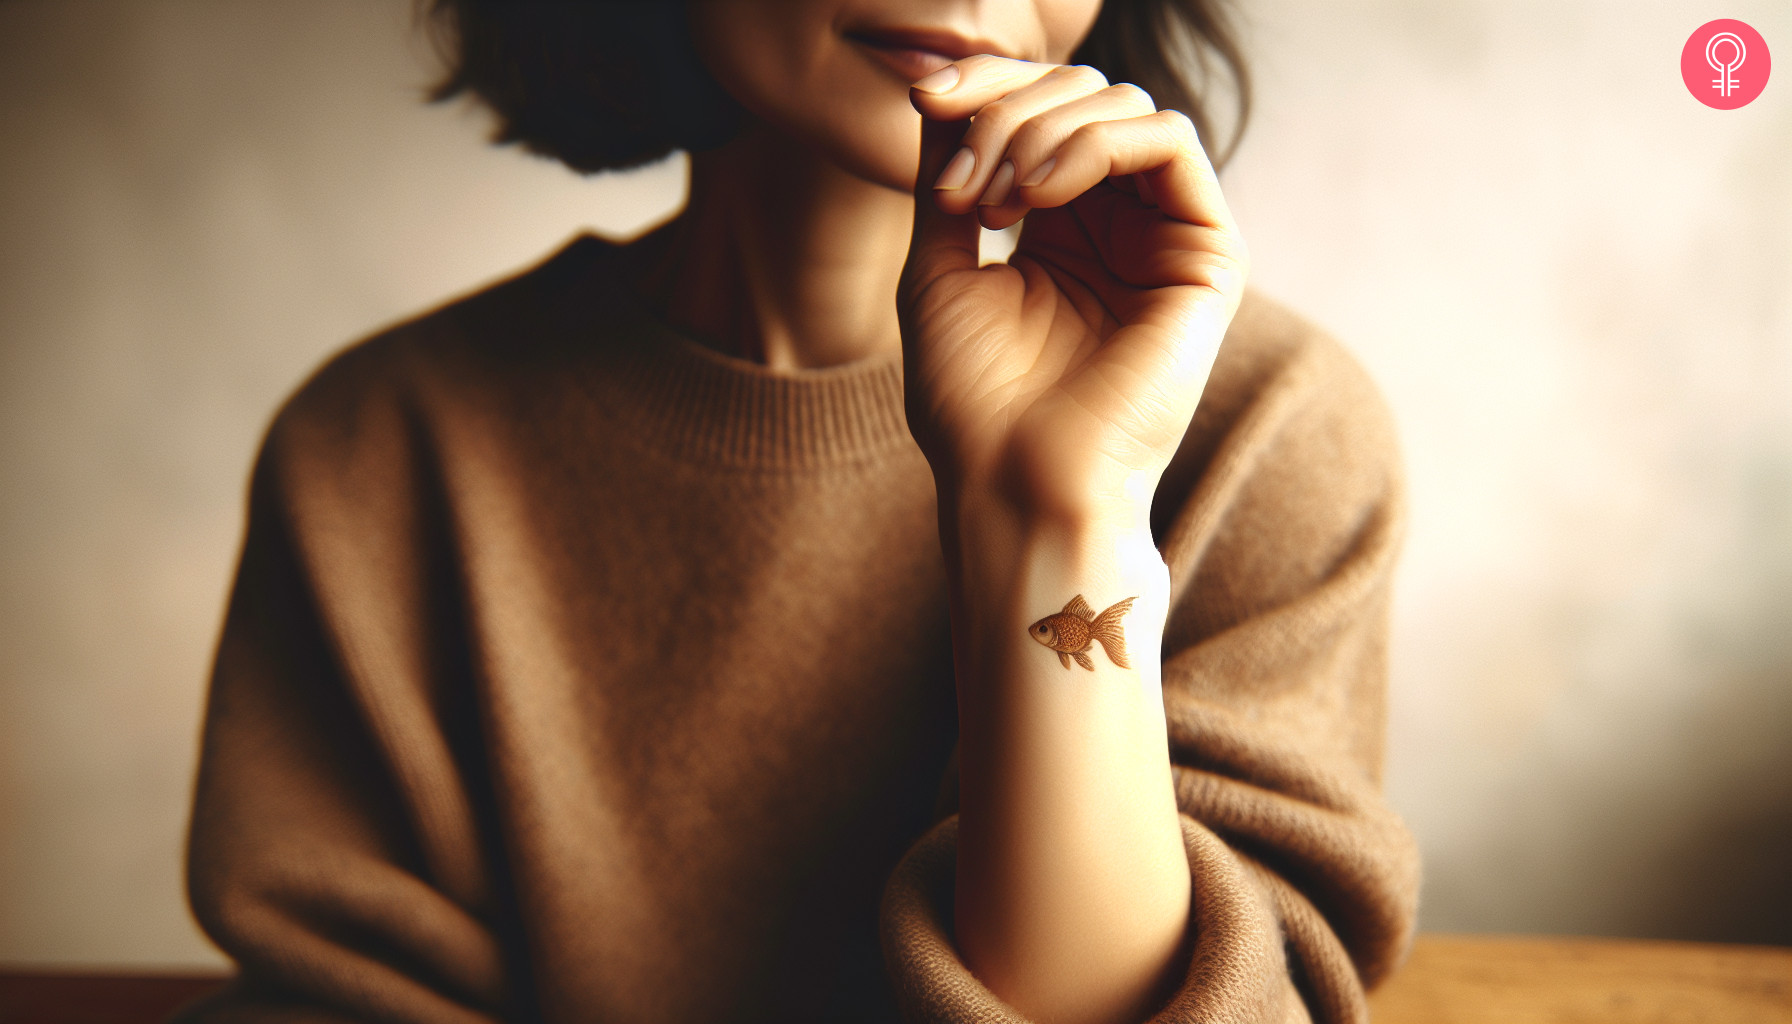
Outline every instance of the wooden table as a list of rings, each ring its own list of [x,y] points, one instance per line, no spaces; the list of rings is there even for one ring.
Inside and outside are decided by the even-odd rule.
[[[1372,1020],[1379,1024],[1758,1024],[1792,1022],[1792,948],[1647,941],[1561,938],[1424,935],[1419,938],[1406,965],[1371,996]]]
[[[1375,1024],[1788,1024],[1792,1024],[1792,949],[1622,940],[1427,935],[1420,938],[1407,965],[1370,998]],[[154,1024],[177,1006],[220,985],[219,975],[149,975],[0,972],[0,1024]]]

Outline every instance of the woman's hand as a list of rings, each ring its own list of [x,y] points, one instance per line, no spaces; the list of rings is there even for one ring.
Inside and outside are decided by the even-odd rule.
[[[1218,346],[1240,300],[1249,258],[1190,120],[1176,111],[1158,111],[1147,94],[1133,85],[1111,85],[1092,67],[1041,64],[984,55],[963,59],[912,88],[911,99],[924,118],[914,234],[899,293],[910,427],[934,468],[942,498],[994,497],[1023,518],[1065,522],[1140,521],[1198,402]],[[1005,228],[1025,216],[1021,240],[1007,263],[978,267],[978,227]]]

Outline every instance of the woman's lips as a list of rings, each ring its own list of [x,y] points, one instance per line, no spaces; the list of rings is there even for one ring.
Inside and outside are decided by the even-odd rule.
[[[999,52],[994,45],[985,40],[976,40],[950,33],[911,29],[866,29],[846,32],[845,37],[893,71],[905,84],[914,82],[958,59],[975,54]]]
[[[905,84],[914,82],[952,63],[951,59],[939,53],[916,49],[875,47],[867,45],[863,48],[897,74]]]

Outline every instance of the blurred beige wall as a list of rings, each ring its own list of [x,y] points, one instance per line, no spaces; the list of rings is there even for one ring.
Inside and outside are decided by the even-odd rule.
[[[1792,942],[1792,242],[1792,9],[1780,2],[1660,3],[1246,0],[1261,93],[1249,141],[1225,182],[1257,255],[1256,281],[1344,336],[1384,385],[1404,429],[1415,506],[1396,619],[1389,789],[1427,853],[1426,927],[1624,934]],[[486,145],[476,112],[420,103],[430,55],[408,31],[408,0],[0,0],[0,963],[201,964],[218,962],[181,902],[180,854],[203,683],[235,554],[247,468],[271,410],[328,352],[393,320],[537,259],[581,227],[625,235],[671,211],[682,194],[682,163],[595,180]],[[1696,104],[1678,82],[1678,49],[1695,26],[1719,15],[1750,21],[1780,53],[1783,70],[1751,107],[1723,113]]]

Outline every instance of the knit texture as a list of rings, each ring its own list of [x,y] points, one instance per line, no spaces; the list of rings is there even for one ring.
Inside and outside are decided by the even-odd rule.
[[[945,583],[931,473],[905,428],[898,356],[786,375],[714,352],[658,323],[616,283],[629,249],[582,237],[537,268],[356,345],[327,364],[276,416],[252,475],[248,531],[211,682],[189,851],[189,895],[202,926],[241,966],[237,983],[184,1015],[192,1021],[407,1021],[704,1022],[775,1020],[1021,1022],[967,970],[951,943],[957,739]],[[1230,330],[1198,412],[1159,490],[1151,523],[1173,579],[1162,657],[1169,740],[1193,884],[1187,977],[1155,1021],[1366,1020],[1363,991],[1397,963],[1410,939],[1418,880],[1413,842],[1379,796],[1388,590],[1404,506],[1386,409],[1360,370],[1333,342],[1275,304],[1251,293]]]

